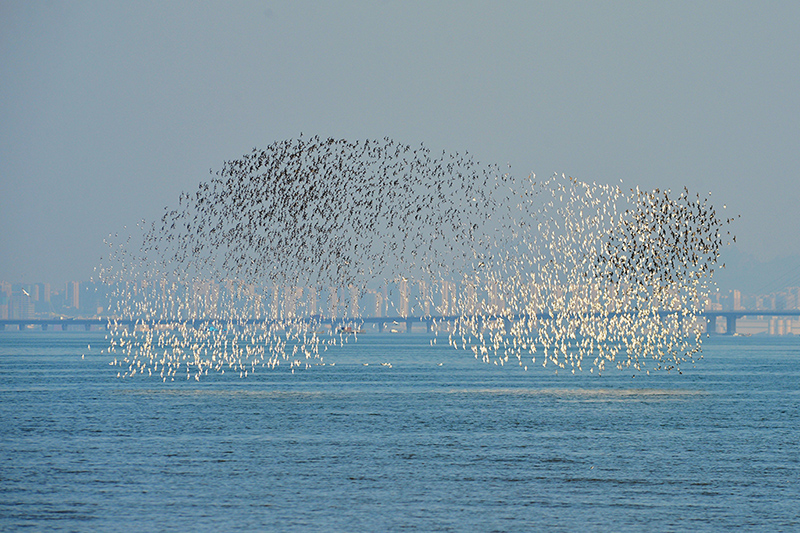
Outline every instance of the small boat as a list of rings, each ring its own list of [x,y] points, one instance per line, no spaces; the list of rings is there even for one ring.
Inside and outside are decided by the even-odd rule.
[[[340,327],[338,331],[340,332],[338,333],[356,334],[360,334],[364,333],[364,330],[357,330],[352,327],[348,326],[346,327]]]

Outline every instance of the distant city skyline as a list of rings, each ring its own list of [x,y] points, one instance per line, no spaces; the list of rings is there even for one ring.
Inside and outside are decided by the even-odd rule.
[[[320,293],[316,289],[240,286],[234,283],[196,282],[189,290],[194,295],[185,302],[195,301],[185,308],[188,314],[171,320],[220,319],[230,315],[219,307],[232,304],[238,291],[253,301],[246,306],[255,311],[255,315],[239,317],[266,321],[316,317],[328,320],[332,332],[338,319],[344,332],[354,332],[353,325],[362,324],[380,332],[384,332],[388,323],[388,332],[413,331],[413,319],[477,313],[489,318],[506,316],[505,296],[491,286],[484,287],[481,295],[477,294],[474,287],[460,287],[461,296],[477,304],[475,309],[464,308],[457,298],[459,288],[453,282],[441,282],[431,295],[426,282],[413,282],[404,279],[376,290],[368,289],[361,295],[353,288]],[[118,314],[110,288],[100,283],[70,281],[61,289],[42,282],[36,284],[10,283],[0,280],[0,321],[11,321],[11,329],[50,328],[61,331],[76,327],[88,330],[109,327],[103,320],[112,317],[125,320],[139,317]],[[800,320],[793,314],[800,313],[800,287],[795,286],[767,294],[746,294],[737,289],[725,291],[712,291],[702,307],[707,313],[705,327],[708,334],[748,335],[761,334],[784,336],[800,333]],[[375,322],[381,318],[405,321],[405,328],[392,323]],[[431,331],[433,323],[429,320],[417,325]],[[511,324],[510,318],[503,318],[507,332]],[[0,331],[7,330],[5,322],[0,327]],[[735,311],[749,312],[743,316]]]
[[[264,299],[264,316],[280,313],[349,317],[421,316],[446,315],[459,312],[456,298],[459,291],[470,291],[469,287],[458,287],[453,282],[442,282],[434,289],[429,289],[424,281],[401,280],[395,283],[385,284],[379,289],[367,289],[361,295],[353,288],[319,294],[316,289],[298,288],[293,292],[278,288],[249,286],[245,293],[251,298]],[[55,316],[107,316],[115,313],[108,308],[113,298],[105,284],[91,281],[70,281],[60,286],[43,282],[31,283],[0,281],[0,319],[48,318]],[[748,293],[738,289],[712,290],[703,308],[710,311],[763,310],[800,310],[800,286],[788,286],[768,293]],[[490,307],[479,312],[493,314],[502,313],[505,308],[503,295],[485,286],[481,300]],[[193,289],[205,295],[233,289],[233,284],[203,281]],[[472,288],[473,294],[467,296],[469,300],[477,300]]]

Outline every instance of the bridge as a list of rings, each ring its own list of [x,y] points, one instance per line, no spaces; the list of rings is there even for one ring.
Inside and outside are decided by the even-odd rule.
[[[736,323],[737,319],[745,317],[800,317],[800,310],[735,310],[731,311],[705,311],[700,316],[706,317],[707,325],[707,333],[715,335],[717,320],[721,317],[725,318],[726,322],[726,330],[725,335],[732,335],[736,334]]]
[[[0,320],[0,331],[10,328],[21,330],[36,328],[45,331],[52,327],[58,326],[61,331],[73,329],[90,331],[92,327],[105,329],[109,327],[126,328],[132,331],[141,326],[153,327],[162,326],[169,326],[180,323],[193,328],[230,327],[238,327],[246,325],[259,325],[264,327],[281,326],[294,321],[290,320],[251,319],[232,321],[208,318],[202,319],[167,320],[120,319],[105,317],[91,318],[48,318],[4,319]],[[409,333],[415,324],[425,324],[427,332],[431,332],[434,324],[449,323],[464,319],[475,320],[480,328],[486,322],[503,321],[506,332],[510,330],[512,322],[532,318],[531,315],[501,315],[465,317],[456,315],[446,316],[405,317],[399,316],[385,317],[336,318],[317,316],[298,318],[293,322],[327,326],[337,330],[354,331],[366,324],[376,325],[381,333],[388,326],[397,326]],[[712,334],[716,332],[717,321],[721,317],[726,320],[726,335],[736,334],[736,320],[747,316],[772,317],[800,317],[800,310],[734,310],[732,311],[704,311],[696,316],[706,319],[707,333]],[[633,312],[617,313],[612,312],[601,314],[596,312],[595,316],[612,317]],[[538,313],[535,318],[542,320],[553,318],[549,313]],[[664,317],[672,313],[662,310],[659,314]]]

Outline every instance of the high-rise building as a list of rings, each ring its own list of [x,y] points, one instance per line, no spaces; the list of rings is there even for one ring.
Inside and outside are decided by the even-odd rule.
[[[792,305],[789,309],[800,309],[800,287],[793,287],[789,289],[789,291],[792,297]]]
[[[775,300],[775,304],[773,308],[777,310],[785,310],[789,308],[787,304],[788,304],[787,293],[783,292],[779,292],[774,296]]]
[[[331,318],[337,318],[338,304],[339,304],[338,291],[335,287],[330,287],[329,292],[329,314]]]
[[[741,291],[737,289],[731,290],[732,306],[733,310],[738,310],[743,309],[742,302]]]
[[[463,311],[470,315],[474,315],[478,310],[478,296],[475,283],[470,281],[465,284],[465,303]]]
[[[0,319],[4,320],[10,318],[9,311],[10,313],[10,300],[11,288],[10,284],[4,282],[0,282]]]
[[[422,307],[422,311],[423,315],[427,316],[431,316],[431,305],[432,295],[429,294],[428,286],[425,281],[419,281],[418,285]]]
[[[446,281],[441,281],[441,305],[439,311],[440,314],[446,316],[450,313],[450,307],[449,302],[450,298],[449,293],[449,283]]]
[[[66,285],[66,296],[65,307],[76,310],[80,308],[80,283],[76,281],[69,281]]]
[[[359,291],[357,287],[351,285],[349,288],[350,296],[350,317],[358,317],[360,312],[359,307]]]
[[[15,288],[12,293],[11,304],[9,314],[9,318],[16,319],[26,319],[31,318],[35,315],[34,303],[29,290],[25,287],[21,285],[15,285]]]
[[[489,308],[488,310],[490,314],[498,314],[504,311],[505,307],[502,295],[500,291],[499,284],[496,282],[491,282],[488,287],[488,298]]]
[[[373,316],[375,317],[379,317],[383,316],[383,303],[384,299],[381,291],[376,291],[370,290],[369,292],[373,295],[374,299]]]
[[[409,291],[408,282],[406,279],[402,279],[399,284],[400,300],[398,310],[400,316],[405,318],[409,316]]]
[[[317,307],[318,309],[317,300],[317,290],[312,287],[307,290],[308,298],[308,303],[307,301],[309,315],[313,316],[317,314]]]

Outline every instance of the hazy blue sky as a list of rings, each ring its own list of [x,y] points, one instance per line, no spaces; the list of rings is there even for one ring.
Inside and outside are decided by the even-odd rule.
[[[740,252],[768,260],[800,253],[800,30],[800,2],[554,2],[550,3],[376,2],[64,2],[0,2],[0,280],[33,282],[88,278],[104,251],[103,238],[141,219],[154,219],[185,190],[193,190],[225,161],[278,140],[303,134],[361,139],[389,137],[411,144],[424,143],[434,150],[468,151],[485,163],[511,164],[514,172],[544,176],[562,172],[584,180],[699,191],[742,218],[735,228]]]

